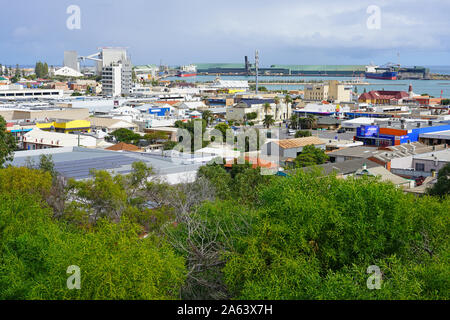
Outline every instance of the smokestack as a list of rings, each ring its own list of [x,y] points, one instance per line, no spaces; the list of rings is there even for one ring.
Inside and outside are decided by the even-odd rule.
[[[245,56],[245,70],[247,75],[249,75],[250,71],[250,67],[248,57],[249,56]]]

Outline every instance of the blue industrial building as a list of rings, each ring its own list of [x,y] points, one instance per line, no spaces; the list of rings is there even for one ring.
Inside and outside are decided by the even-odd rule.
[[[356,141],[360,141],[364,143],[364,145],[375,146],[393,146],[408,143],[418,142],[421,134],[438,132],[450,130],[450,124],[444,123],[440,123],[436,125],[429,124],[428,126],[422,126],[419,122],[414,125],[407,125],[403,124],[400,128],[394,126],[386,127],[381,127],[377,125],[365,125],[358,128],[355,138]]]
[[[163,107],[159,108],[149,108],[148,113],[149,111],[149,114],[162,117],[170,114],[170,107]]]

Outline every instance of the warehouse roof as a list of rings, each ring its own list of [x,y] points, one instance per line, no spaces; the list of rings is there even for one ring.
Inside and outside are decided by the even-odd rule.
[[[242,63],[199,63],[194,65],[198,66],[197,67],[197,69],[204,69],[223,68],[245,68],[245,65]]]
[[[286,149],[304,147],[308,145],[324,145],[325,143],[323,140],[317,137],[304,137],[306,138],[286,139],[282,140],[274,141],[273,142],[279,145],[281,148]]]
[[[434,161],[446,162],[450,162],[450,150],[446,149],[439,152],[433,153],[432,155],[426,154],[428,155],[419,155],[414,157],[415,160]]]
[[[55,170],[66,178],[83,179],[91,178],[90,169],[103,170],[116,174],[129,174],[132,170],[132,163],[142,161],[153,168],[156,176],[166,177],[169,181],[171,175],[178,175],[177,180],[185,176],[191,178],[191,173],[196,172],[203,163],[176,163],[172,161],[171,157],[166,157],[144,153],[128,152],[117,152],[105,150],[74,147],[69,147],[65,148],[61,148],[15,152],[12,165],[17,167],[26,166],[28,159],[39,164],[39,157],[43,154],[50,154],[55,165]]]
[[[98,127],[113,128],[111,129],[118,128],[128,128],[133,127],[137,128],[139,127],[135,124],[124,120],[118,119],[107,118],[96,117],[92,117],[84,119],[90,121],[92,127]]]
[[[318,71],[322,72],[331,71],[360,71],[365,72],[366,68],[366,66],[362,65],[273,65],[270,67],[275,68],[282,68],[289,69],[292,71]]]

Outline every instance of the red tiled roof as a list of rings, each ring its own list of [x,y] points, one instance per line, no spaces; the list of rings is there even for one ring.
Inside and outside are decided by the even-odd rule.
[[[178,103],[180,103],[180,101],[157,101],[153,103],[158,104],[168,104],[172,106]]]
[[[139,151],[142,150],[138,147],[134,145],[128,144],[122,142],[115,145],[106,148],[106,150],[117,151]]]
[[[276,164],[269,161],[263,160],[259,158],[245,156],[245,162],[249,162],[252,166],[253,169],[260,168],[277,168],[277,166]],[[225,165],[225,167],[231,168],[233,166],[234,162],[234,160],[229,160]]]
[[[364,100],[384,100],[399,99],[408,98],[409,96],[408,92],[402,91],[369,91],[371,92],[367,92],[360,95],[359,99]]]

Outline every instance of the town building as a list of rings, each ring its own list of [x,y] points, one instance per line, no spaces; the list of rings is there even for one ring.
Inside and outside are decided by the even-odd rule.
[[[390,172],[390,171],[385,168],[380,166],[376,167],[368,168],[365,163],[362,168],[355,172],[354,177],[359,178],[367,176],[380,178],[380,181],[393,183],[397,188],[406,189],[414,188],[416,185],[415,181],[403,178]]]
[[[429,145],[438,145],[445,144],[450,145],[450,130],[446,130],[448,131],[442,131],[426,133],[423,133],[419,135],[419,141],[422,143]]]
[[[284,103],[275,104],[274,99],[238,99],[239,102],[233,106],[226,109],[226,120],[231,121],[243,122],[248,119],[248,114],[252,113],[256,113],[257,116],[256,119],[248,120],[254,122],[262,122],[266,115],[271,115],[275,121],[285,120],[289,119],[292,112],[292,108],[291,104],[288,105]],[[265,104],[269,104],[269,108],[265,108]]]
[[[127,54],[126,49],[120,48],[103,48],[102,53],[102,89],[103,95],[110,97],[127,96],[132,93],[132,66],[131,61]]]
[[[374,91],[366,92],[360,95],[357,102],[379,105],[400,104],[405,100],[410,98],[409,93],[404,91],[389,91],[382,90],[378,91]]]
[[[106,150],[80,147],[69,147],[41,150],[35,150],[19,151],[14,153],[14,159],[11,164],[16,167],[21,167],[26,166],[29,161],[39,163],[39,157],[44,154],[51,155],[54,163],[54,169],[61,175],[66,178],[72,178],[76,180],[83,180],[92,178],[91,170],[104,170],[109,172],[114,175],[123,174],[129,174],[132,170],[132,164],[136,162],[143,162],[148,166],[152,167],[155,175],[149,179],[157,179],[170,184],[187,183],[195,181],[198,169],[203,165],[210,161],[211,157],[205,158],[199,157],[191,158],[187,158],[183,161],[174,162],[170,155],[160,155],[126,151],[118,152]],[[61,135],[63,139],[74,135],[44,132],[47,135]]]
[[[95,148],[97,145],[97,139],[93,136],[69,134],[54,132],[50,132],[44,131],[38,128],[34,128],[34,129],[30,131],[23,135],[22,145],[24,150],[34,150],[55,148],[68,147],[79,146]]]
[[[54,73],[54,76],[59,76],[70,77],[74,78],[83,77],[83,74],[67,66],[57,69]]]
[[[150,81],[154,79],[157,75],[159,70],[159,67],[155,65],[138,65],[140,66],[135,66],[133,70],[134,70],[137,80],[142,81]]]
[[[249,86],[248,81],[232,80],[228,80],[216,79],[213,84],[212,83],[209,87],[218,91],[222,91],[230,94],[242,92],[245,92],[249,90]]]
[[[427,152],[423,152],[401,158],[392,159],[391,161],[390,170],[394,173],[401,176],[414,179],[423,178],[433,176],[437,176],[438,172],[448,163],[450,162],[450,150],[447,145],[441,145],[427,148]]]
[[[28,103],[26,104],[0,105],[0,115],[7,121],[41,121],[45,119],[58,119],[71,120],[84,119],[89,117],[89,110],[84,108],[59,107],[51,105],[39,103]]]
[[[289,139],[277,140],[273,140],[266,143],[261,149],[261,154],[269,159],[272,157],[278,157],[281,162],[293,160],[300,154],[301,154],[305,146],[312,145],[323,150],[327,149],[326,148],[326,142],[318,137],[307,137],[303,138]]]
[[[41,123],[36,123],[36,127],[44,131],[49,131],[54,132],[65,133],[82,132],[86,133],[91,132],[91,125],[90,121],[86,120],[81,120],[65,121],[57,120],[49,122]]]
[[[421,106],[434,106],[441,105],[442,98],[435,98],[428,96],[416,96],[418,97],[414,97],[414,100],[418,102]]]
[[[63,98],[64,94],[63,90],[49,89],[26,89],[20,86],[20,88],[8,90],[0,90],[0,100],[10,100],[31,99],[35,98],[46,99],[59,99]]]
[[[123,142],[120,142],[120,143],[113,145],[109,147],[105,148],[105,150],[113,151],[117,151],[124,152],[122,151],[135,152],[142,152],[142,149],[136,146],[131,144],[127,144]]]
[[[369,146],[390,146],[399,145],[407,143],[418,142],[420,135],[428,133],[436,133],[442,131],[446,131],[450,130],[450,125],[446,123],[434,122],[430,120],[398,119],[391,119],[384,122],[373,125],[364,125],[357,129],[355,140],[360,141]]]
[[[352,102],[352,87],[348,85],[343,84],[336,80],[331,80],[324,84],[310,85],[306,85],[304,91],[304,100],[309,101],[331,101],[336,103],[347,102]]]
[[[305,117],[309,115],[320,116],[337,116],[350,111],[350,108],[348,107],[338,105],[329,103],[325,101],[321,103],[308,103],[304,108],[293,110],[293,113],[301,117]]]
[[[103,117],[90,117],[86,119],[91,123],[91,129],[96,131],[99,130],[109,134],[119,129],[126,129],[130,130],[134,132],[138,131],[139,128],[137,124],[130,122],[118,119],[109,118]]]

